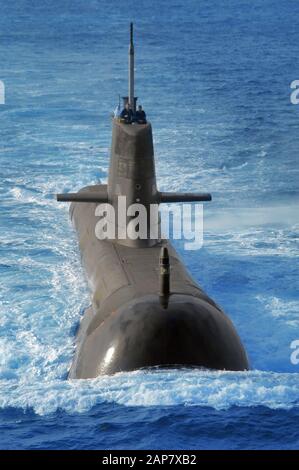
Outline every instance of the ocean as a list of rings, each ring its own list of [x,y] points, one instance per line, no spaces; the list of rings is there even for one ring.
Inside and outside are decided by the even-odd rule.
[[[0,106],[0,411],[0,449],[299,449],[299,366],[292,358],[291,343],[299,338],[298,257],[298,190],[299,106],[290,102],[292,80],[299,80],[298,55],[299,4],[294,0],[229,0],[225,2],[190,0],[149,1],[81,0],[64,1],[0,0],[0,78],[5,86],[5,104]],[[127,90],[128,22],[135,23],[136,92],[153,127],[158,182],[160,190],[207,191],[213,194],[213,201],[204,205],[204,245],[198,251],[186,251],[181,240],[173,243],[195,279],[232,319],[248,352],[252,370],[247,372],[209,371],[190,369],[144,370],[87,380],[66,381],[73,355],[75,331],[84,311],[91,303],[75,233],[69,220],[67,204],[56,203],[55,193],[71,191],[107,178],[111,132],[111,112]]]

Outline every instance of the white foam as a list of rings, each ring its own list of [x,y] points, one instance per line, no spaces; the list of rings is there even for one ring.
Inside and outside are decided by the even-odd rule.
[[[106,376],[96,379],[67,381],[57,380],[45,380],[32,382],[23,380],[18,383],[14,379],[1,382],[0,407],[33,408],[36,413],[41,414],[53,413],[59,408],[71,413],[79,413],[87,411],[96,405],[106,402],[112,402],[126,406],[174,406],[178,405],[211,407],[218,410],[236,406],[246,407],[250,406],[266,406],[273,409],[287,409],[299,406],[299,374],[279,374],[257,371],[236,373],[232,372],[217,372],[193,370],[165,370],[139,371],[128,373],[120,373],[110,377]]]

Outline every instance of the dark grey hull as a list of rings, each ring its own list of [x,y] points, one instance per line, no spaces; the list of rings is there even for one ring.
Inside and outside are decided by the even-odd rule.
[[[246,370],[249,366],[245,350],[232,323],[216,304],[212,301],[196,283],[185,269],[176,252],[169,242],[164,240],[151,247],[141,248],[128,247],[115,242],[98,240],[95,235],[95,227],[97,220],[95,213],[96,203],[83,204],[75,203],[71,205],[71,216],[78,234],[79,244],[83,262],[92,293],[92,304],[83,317],[77,338],[77,351],[69,374],[69,378],[88,378],[100,375],[133,370],[145,367],[160,366],[192,366],[226,370]],[[159,295],[159,256],[162,245],[166,245],[169,249],[171,269],[171,295],[166,309],[161,306]],[[97,186],[85,188],[85,191],[97,191]]]

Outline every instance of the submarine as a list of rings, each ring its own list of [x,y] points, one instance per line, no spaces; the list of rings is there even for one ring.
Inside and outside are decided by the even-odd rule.
[[[160,192],[157,187],[151,122],[126,122],[117,116],[112,118],[112,137],[108,183],[87,186],[74,193],[56,194],[57,201],[70,202],[70,217],[77,232],[82,262],[84,266],[92,296],[91,304],[84,313],[75,339],[75,353],[69,373],[69,379],[82,379],[153,367],[191,367],[218,370],[240,371],[249,369],[247,354],[232,322],[219,306],[210,298],[190,275],[170,241],[162,236],[160,217],[153,222],[149,215],[150,209],[164,203],[204,201],[211,201],[211,194],[204,193]],[[133,26],[132,22],[130,26],[128,89],[128,96],[123,98],[125,105],[135,113],[137,100],[134,91],[134,59]],[[137,203],[146,209],[146,230],[142,237],[133,235],[128,228],[134,219],[132,211]],[[106,229],[113,211],[117,215],[113,221],[115,230],[106,238],[99,237],[97,230],[99,222],[106,218]]]

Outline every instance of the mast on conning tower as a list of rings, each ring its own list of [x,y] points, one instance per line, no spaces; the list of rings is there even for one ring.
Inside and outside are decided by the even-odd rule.
[[[130,26],[130,35],[129,56],[129,78],[128,76],[129,85],[128,96],[130,105],[132,110],[135,111],[134,89],[134,54],[133,33],[133,24],[131,21]]]
[[[131,21],[130,26],[130,42],[129,47],[128,80],[128,96],[124,96],[123,99],[123,104],[125,108],[126,103],[129,103],[133,112],[137,111],[136,110],[136,103],[138,98],[134,96],[134,53],[133,32],[133,24]]]

